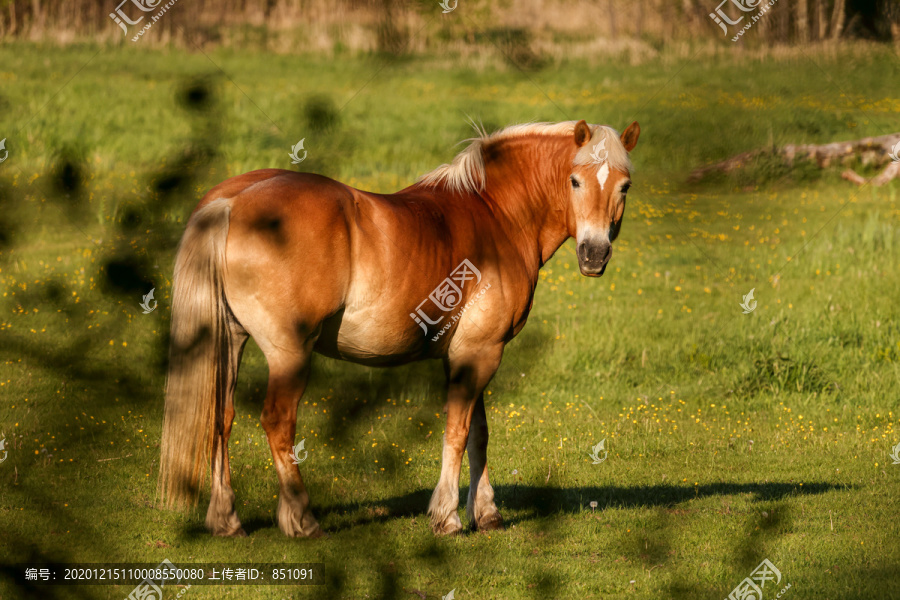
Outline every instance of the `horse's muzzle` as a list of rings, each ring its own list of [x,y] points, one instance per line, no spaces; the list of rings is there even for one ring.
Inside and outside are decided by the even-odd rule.
[[[611,243],[607,241],[595,242],[591,242],[586,240],[578,244],[576,253],[579,263],[581,273],[586,276],[598,277],[603,274],[611,256],[612,248]]]

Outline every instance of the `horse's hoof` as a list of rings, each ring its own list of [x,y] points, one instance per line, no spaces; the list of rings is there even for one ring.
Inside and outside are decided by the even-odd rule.
[[[457,535],[461,533],[463,529],[462,524],[458,516],[454,514],[452,517],[447,519],[441,523],[432,524],[432,528],[434,535],[443,536]]]
[[[305,538],[316,539],[327,535],[320,527],[316,520],[307,513],[299,522],[293,519],[287,522],[283,522],[279,523],[279,527],[287,537],[296,538]]]
[[[433,533],[437,536],[456,536],[461,534],[463,530],[462,526],[458,528],[442,527],[433,528]]]
[[[235,529],[222,530],[216,531],[212,531],[212,535],[219,537],[249,537],[245,531],[242,527],[239,527]]]
[[[477,529],[480,531],[485,532],[506,529],[502,518],[498,511],[494,513],[484,517],[478,522]]]

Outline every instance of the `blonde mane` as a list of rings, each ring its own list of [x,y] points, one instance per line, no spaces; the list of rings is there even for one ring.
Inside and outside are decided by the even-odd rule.
[[[442,165],[420,177],[419,183],[429,186],[442,185],[451,191],[477,193],[484,189],[485,181],[484,149],[488,144],[507,139],[532,135],[553,136],[573,136],[576,120],[557,123],[532,123],[509,126],[494,133],[488,134],[476,126],[478,137],[468,139],[471,143],[448,164]],[[595,156],[605,157],[610,168],[630,173],[633,167],[627,151],[620,141],[620,134],[612,128],[604,125],[590,125],[592,136],[589,142],[577,152],[572,165],[585,165],[596,161]]]

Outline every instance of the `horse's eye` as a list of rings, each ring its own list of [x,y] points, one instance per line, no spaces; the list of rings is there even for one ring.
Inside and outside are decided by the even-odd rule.
[[[621,192],[623,196],[626,195],[629,190],[631,186],[631,184],[626,184],[621,188]]]
[[[570,178],[571,184],[573,188],[579,188],[580,184],[573,174]]]

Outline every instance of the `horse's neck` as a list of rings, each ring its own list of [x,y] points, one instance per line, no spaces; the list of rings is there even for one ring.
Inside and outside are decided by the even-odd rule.
[[[567,228],[565,208],[556,196],[553,186],[534,177],[523,177],[520,179],[508,180],[503,184],[484,191],[483,196],[489,204],[504,230],[518,249],[530,271],[536,276],[541,266],[549,260],[558,249],[570,236]]]

